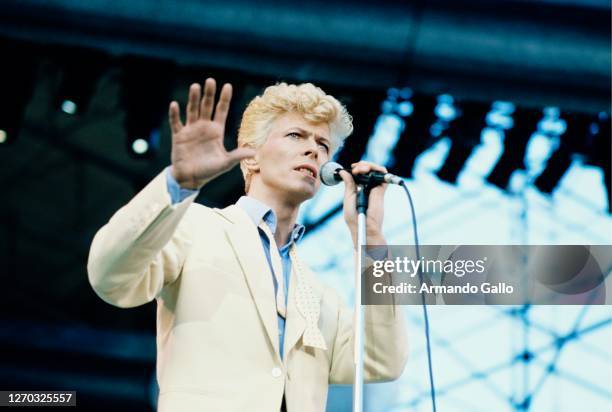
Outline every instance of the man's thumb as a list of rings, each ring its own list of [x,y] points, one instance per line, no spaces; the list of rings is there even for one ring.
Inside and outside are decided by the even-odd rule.
[[[228,155],[232,162],[235,163],[240,162],[241,160],[255,156],[256,152],[254,149],[246,147],[239,147],[228,153]]]

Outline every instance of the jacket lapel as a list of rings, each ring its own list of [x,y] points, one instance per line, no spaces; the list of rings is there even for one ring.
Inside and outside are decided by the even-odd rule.
[[[228,239],[239,262],[257,309],[270,341],[277,355],[279,353],[278,326],[277,314],[270,270],[263,249],[260,237],[256,227],[245,212],[233,205],[223,209],[214,210],[233,223],[226,231]]]

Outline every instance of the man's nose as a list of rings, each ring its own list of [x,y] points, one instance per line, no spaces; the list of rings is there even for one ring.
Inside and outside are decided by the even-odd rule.
[[[304,153],[307,156],[311,157],[316,160],[318,157],[317,142],[312,139],[307,139],[306,144],[305,142],[306,147]]]

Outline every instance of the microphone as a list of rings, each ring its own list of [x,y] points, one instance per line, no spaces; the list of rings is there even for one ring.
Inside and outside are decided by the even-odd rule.
[[[387,183],[401,185],[403,184],[403,180],[399,177],[390,173],[384,173],[376,171],[373,171],[366,174],[353,175],[354,180],[358,184],[374,186],[383,183]],[[343,181],[339,174],[340,170],[345,170],[350,173],[351,173],[350,169],[346,169],[336,162],[329,161],[322,165],[319,174],[322,183],[328,186],[333,186]]]

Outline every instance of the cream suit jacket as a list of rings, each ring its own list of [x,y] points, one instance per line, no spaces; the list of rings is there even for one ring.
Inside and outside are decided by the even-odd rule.
[[[326,341],[327,351],[304,346],[300,340],[306,324],[295,303],[294,275],[290,277],[283,359],[279,356],[277,316],[272,278],[257,229],[245,212],[235,205],[220,210],[193,203],[194,195],[173,206],[167,190],[165,174],[161,173],[103,226],[92,241],[88,265],[89,281],[97,294],[108,303],[126,308],[157,300],[157,377],[160,390],[158,410],[163,412],[228,411],[272,412],[279,411],[284,393],[288,412],[323,412],[325,408],[329,383],[351,384],[353,379],[353,313],[343,305],[334,289],[323,286],[309,270],[305,276],[320,301],[319,327]],[[407,342],[404,317],[392,306],[366,306],[365,325],[365,378],[368,382],[393,380],[403,372],[407,354]]]

